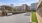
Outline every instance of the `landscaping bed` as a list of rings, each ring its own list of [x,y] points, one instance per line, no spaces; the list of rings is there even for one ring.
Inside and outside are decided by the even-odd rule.
[[[36,12],[32,12],[32,22],[34,23],[38,23],[36,15]]]

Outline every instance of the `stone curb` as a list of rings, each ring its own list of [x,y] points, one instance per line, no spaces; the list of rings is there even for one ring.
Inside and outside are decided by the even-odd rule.
[[[30,11],[30,23],[32,23],[32,13]]]

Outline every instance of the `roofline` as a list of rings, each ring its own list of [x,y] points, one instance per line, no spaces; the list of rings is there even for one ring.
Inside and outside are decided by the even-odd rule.
[[[39,0],[37,7],[37,9],[38,9],[42,1],[42,0]]]

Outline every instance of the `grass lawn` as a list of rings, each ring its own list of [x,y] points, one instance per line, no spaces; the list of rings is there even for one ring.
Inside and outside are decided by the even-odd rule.
[[[32,22],[34,22],[38,23],[36,15],[36,12],[32,12]]]

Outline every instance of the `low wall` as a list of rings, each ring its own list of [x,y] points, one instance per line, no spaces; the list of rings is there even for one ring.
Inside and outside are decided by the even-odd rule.
[[[25,13],[26,12],[14,12],[13,14]]]
[[[37,12],[36,14],[38,21],[38,23],[42,23],[42,18]]]

